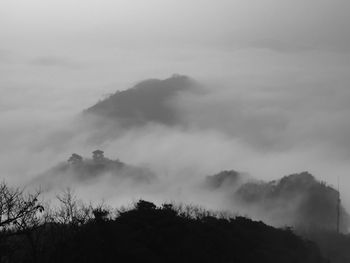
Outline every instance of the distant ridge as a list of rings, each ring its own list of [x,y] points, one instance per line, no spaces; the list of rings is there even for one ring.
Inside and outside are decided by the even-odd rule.
[[[119,182],[126,181],[138,184],[147,184],[152,182],[157,176],[150,170],[146,168],[125,163],[117,159],[114,160],[104,157],[102,150],[95,150],[92,158],[85,158],[75,153],[66,161],[61,162],[40,174],[31,181],[29,185],[40,186],[47,190],[52,190],[54,186],[67,187],[76,184],[78,185],[84,182],[90,181],[108,175],[115,179],[119,180]]]
[[[174,74],[169,78],[163,80],[157,79],[149,79],[140,82],[133,87],[124,91],[118,91],[107,98],[97,103],[83,112],[86,114],[92,114],[108,118],[127,126],[141,125],[152,122],[170,125],[177,123],[179,118],[175,108],[171,106],[171,101],[179,92],[190,91],[196,86],[195,81],[188,77],[183,75]]]
[[[260,181],[252,181],[240,183],[239,179],[243,177],[238,173],[234,171],[226,171],[207,177],[206,183],[212,188],[229,192],[233,202],[238,202],[245,209],[256,211],[265,220],[269,221],[270,219],[281,218],[284,224],[293,225],[294,227],[306,229],[313,228],[319,228],[332,230],[336,230],[336,223],[338,195],[338,191],[332,187],[324,183],[319,181],[311,174],[307,172],[297,173],[282,177],[281,179],[268,182]],[[344,208],[340,207],[341,214],[340,227],[341,231],[346,232],[350,226],[350,217]]]

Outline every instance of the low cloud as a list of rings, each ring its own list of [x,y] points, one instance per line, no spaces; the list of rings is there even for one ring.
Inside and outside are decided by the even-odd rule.
[[[258,39],[260,40],[255,40],[250,42],[250,46],[253,48],[257,48],[266,49],[278,52],[283,52],[290,53],[301,52],[310,51],[318,48],[312,46],[294,43],[285,42],[275,39]]]
[[[45,67],[57,67],[70,68],[75,69],[73,68],[78,68],[82,65],[80,65],[76,62],[72,61],[69,59],[62,57],[47,56],[44,56],[40,57],[30,60],[30,63],[33,65]]]

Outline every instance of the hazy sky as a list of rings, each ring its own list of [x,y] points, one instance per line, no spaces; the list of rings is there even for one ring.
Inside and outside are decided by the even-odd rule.
[[[202,128],[221,127],[218,133],[193,134],[159,131],[143,136],[126,140],[144,145],[148,141],[169,145],[172,140],[177,147],[169,147],[169,159],[176,155],[178,149],[192,141],[194,148],[213,137],[206,149],[193,151],[189,159],[194,162],[200,152],[210,159],[210,147],[224,154],[211,169],[227,165],[230,159],[243,170],[255,166],[249,172],[268,174],[277,171],[271,177],[305,169],[318,173],[319,177],[335,184],[336,175],[343,176],[345,182],[350,183],[346,174],[350,167],[350,126],[348,118],[350,111],[350,16],[350,1],[342,0],[123,0],[0,0],[0,158],[1,170],[5,177],[12,177],[11,172],[28,173],[45,167],[42,163],[54,163],[66,153],[56,155],[49,151],[37,150],[36,143],[40,142],[40,132],[49,128],[53,130],[61,125],[59,121],[74,115],[115,90],[128,88],[138,81],[150,77],[164,78],[174,73],[183,73],[208,84],[216,92],[198,102],[196,98],[179,102],[190,121],[194,120]],[[241,146],[242,156],[238,156],[220,135],[241,142],[248,147]],[[139,149],[135,143],[124,156],[132,158]],[[154,159],[165,157],[164,147],[155,151]],[[18,170],[18,162],[28,162],[28,166]],[[151,161],[140,153],[135,160]],[[125,146],[125,142],[117,141],[116,146]],[[28,152],[39,152],[28,159]],[[231,105],[235,105],[233,117]],[[215,110],[206,112],[207,107]]]
[[[61,111],[78,111],[108,93],[131,86],[134,82],[151,77],[164,77],[174,73],[182,73],[199,78],[242,81],[267,86],[272,83],[277,86],[291,81],[303,82],[342,81],[341,73],[347,75],[349,67],[350,35],[348,12],[350,4],[347,0],[282,1],[278,0],[222,0],[218,1],[200,0],[97,0],[1,0],[0,5],[0,86],[2,94],[0,109],[24,107],[28,110],[55,108]],[[77,104],[76,93],[80,98]]]
[[[349,1],[341,0],[280,1],[276,0],[222,0],[218,1],[200,0],[137,0],[30,0],[2,0],[0,4],[0,30],[1,34],[0,51],[1,88],[14,95],[24,91],[29,96],[54,96],[57,100],[60,96],[66,98],[77,91],[83,92],[81,100],[87,105],[91,102],[91,95],[97,96],[138,80],[152,76],[166,76],[175,72],[197,76],[214,77],[234,77],[241,74],[251,76],[258,75],[275,76],[279,73],[290,75],[311,69],[311,73],[329,70],[328,76],[336,71],[348,69],[349,61],[350,34],[348,13],[350,5]]]

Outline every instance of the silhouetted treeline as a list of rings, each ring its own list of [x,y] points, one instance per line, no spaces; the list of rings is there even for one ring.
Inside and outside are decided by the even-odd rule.
[[[318,229],[315,228],[311,229],[298,230],[299,234],[311,240],[317,244],[325,258],[329,258],[331,263],[345,263],[350,262],[350,234],[339,234],[335,231],[333,231],[322,229]]]
[[[150,202],[141,200],[130,209],[114,210],[103,205],[98,206],[86,205],[75,198],[71,191],[67,191],[58,197],[59,202],[56,208],[42,207],[39,203],[37,196],[26,196],[17,189],[8,188],[8,192],[19,196],[18,203],[7,200],[5,207],[11,216],[2,215],[1,221],[7,217],[12,223],[0,225],[1,233],[0,240],[1,262],[145,262],[275,262],[287,262],[318,263],[327,262],[322,257],[316,245],[297,236],[289,229],[277,229],[243,217],[232,217],[219,215],[194,206],[177,206],[170,204],[163,204],[160,208]],[[27,201],[32,201],[28,208]],[[12,205],[18,207],[13,210]]]

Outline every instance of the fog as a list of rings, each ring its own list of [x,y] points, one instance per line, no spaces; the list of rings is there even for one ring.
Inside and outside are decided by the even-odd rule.
[[[177,1],[123,1],[81,1],[6,0],[0,2],[0,167],[1,179],[21,185],[66,159],[74,152],[87,156],[97,148],[103,149],[109,158],[118,158],[127,163],[152,169],[162,181],[157,190],[131,187],[124,194],[113,195],[114,185],[102,180],[93,185],[82,186],[79,193],[84,196],[93,189],[96,198],[109,198],[116,202],[139,197],[140,193],[151,198],[179,200],[189,202],[211,203],[210,198],[188,186],[188,182],[194,182],[225,169],[233,169],[244,172],[255,178],[267,180],[279,178],[284,175],[305,170],[334,186],[339,176],[343,203],[350,209],[349,178],[347,174],[349,170],[350,145],[347,136],[350,131],[348,119],[350,109],[349,76],[350,63],[349,3],[341,0],[295,1],[259,0],[249,2],[241,0],[216,2],[203,0]],[[181,93],[170,102],[181,117],[181,122],[174,126],[151,123],[119,133],[77,121],[82,111],[115,91],[129,88],[139,81],[150,78],[167,78],[174,73],[182,73],[199,82],[204,92],[200,94]],[[104,134],[105,139],[95,140]],[[209,206],[215,207],[220,201]]]

